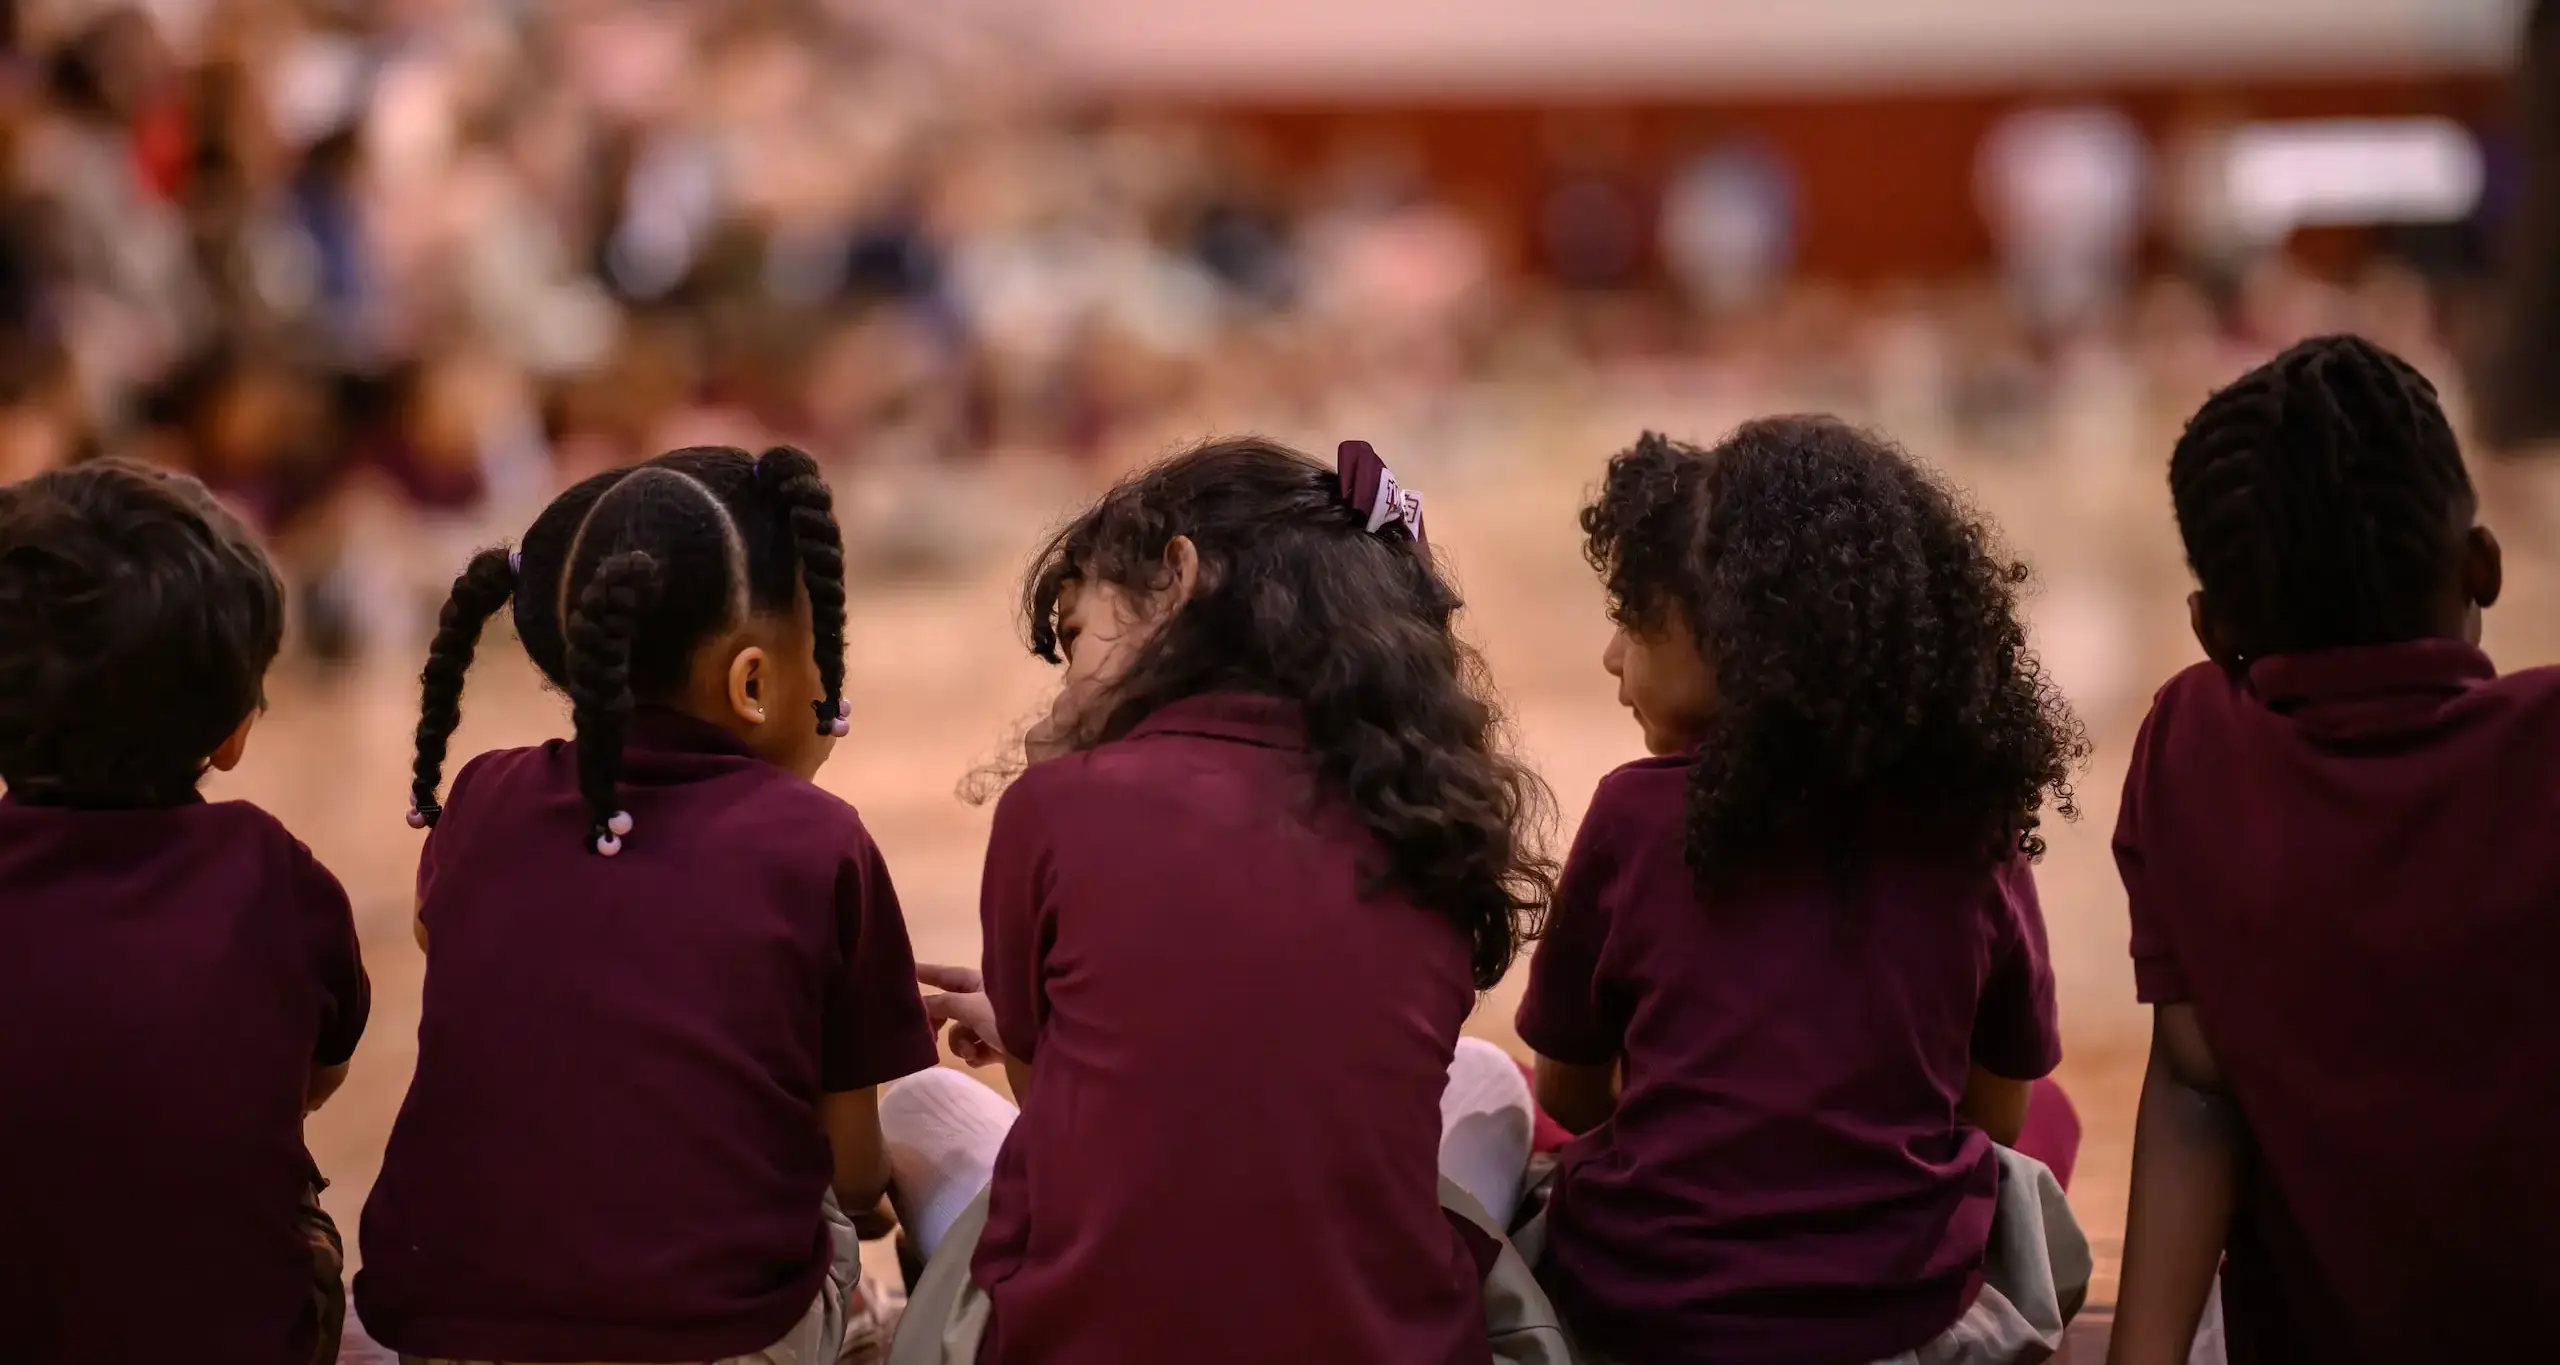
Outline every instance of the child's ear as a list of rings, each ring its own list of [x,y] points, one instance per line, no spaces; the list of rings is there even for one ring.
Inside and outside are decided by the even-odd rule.
[[[2227,632],[2213,612],[2204,592],[2197,590],[2189,594],[2188,601],[2191,628],[2196,639],[2208,658],[2227,672],[2238,673],[2246,663],[2231,645]]]
[[[2494,534],[2486,526],[2473,526],[2466,535],[2462,576],[2463,591],[2469,605],[2478,608],[2487,608],[2495,605],[2503,590],[2503,551]]]
[[[1185,605],[1198,589],[1201,575],[1201,561],[1196,545],[1188,536],[1176,535],[1169,542],[1164,555],[1166,569],[1171,579],[1162,610],[1167,617]]]
[[[228,772],[234,769],[244,756],[250,733],[258,717],[258,712],[252,710],[225,739],[209,758],[208,765],[212,770]]]
[[[740,721],[748,725],[762,725],[767,718],[766,695],[770,689],[767,674],[768,657],[760,646],[749,645],[739,650],[727,669],[726,696],[729,706]]]

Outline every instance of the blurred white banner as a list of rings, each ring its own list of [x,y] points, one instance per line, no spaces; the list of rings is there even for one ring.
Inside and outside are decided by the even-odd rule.
[[[1601,87],[1610,91],[1840,89],[2035,84],[2210,75],[2356,74],[2494,68],[2507,62],[2521,19],[2521,0],[1287,0],[977,0],[1016,11],[1068,78],[1096,85],[1196,93],[1517,93]]]

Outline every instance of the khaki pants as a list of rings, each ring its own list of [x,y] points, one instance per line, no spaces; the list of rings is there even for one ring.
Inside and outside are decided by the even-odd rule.
[[[909,1299],[887,1365],[974,1365],[992,1313],[992,1301],[969,1277],[969,1266],[986,1224],[988,1196],[982,1189],[943,1237]],[[1442,1207],[1466,1218],[1503,1247],[1483,1286],[1484,1310],[1494,1365],[1573,1365],[1575,1358],[1560,1322],[1528,1265],[1480,1204],[1457,1183],[1443,1175],[1439,1190]]]
[[[714,1365],[835,1365],[841,1356],[852,1356],[868,1344],[864,1333],[878,1331],[879,1325],[871,1319],[871,1305],[861,1288],[860,1239],[832,1193],[825,1197],[823,1208],[834,1257],[819,1294],[801,1320],[783,1338],[760,1352],[723,1359]],[[496,1362],[463,1361],[402,1354],[402,1365],[500,1365]],[[853,1327],[855,1340],[848,1341],[849,1320],[859,1318]]]
[[[2093,1266],[2089,1246],[2052,1171],[2034,1159],[1999,1146],[1999,1199],[1983,1270],[1985,1286],[1965,1315],[1936,1339],[1876,1365],[2030,1365],[2051,1359],[2060,1349],[2067,1326],[2085,1302]],[[1544,1250],[1546,1214],[1541,1190],[1538,1211],[1512,1236],[1516,1247],[1534,1265]],[[1614,1365],[1604,1357],[1579,1350],[1583,1365]]]

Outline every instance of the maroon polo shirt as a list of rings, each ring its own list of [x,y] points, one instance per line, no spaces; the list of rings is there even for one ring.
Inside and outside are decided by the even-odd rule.
[[[664,710],[634,716],[619,792],[636,825],[615,859],[590,853],[571,742],[483,755],[464,769],[420,862],[420,913],[430,936],[416,1071],[364,1216],[356,1303],[372,1336],[398,1352],[465,1359],[528,1361],[698,1361],[764,1350],[808,1310],[831,1258],[820,1209],[834,1170],[817,1112],[821,1095],[873,1086],[934,1064],[905,929],[885,865],[851,806],[753,755],[716,727]]]
[[[370,999],[347,899],[338,882],[270,815],[241,801],[126,810],[42,806],[0,797],[0,1357],[16,1365],[158,1365],[175,1354],[208,1365],[308,1365],[317,1330],[311,1248],[296,1219],[318,1176],[302,1140],[303,1101],[313,1066],[347,1062],[364,1030]]]
[[[2136,745],[2114,844],[2129,900],[2139,998],[2152,1004],[2192,1003],[2253,1141],[2223,1274],[2230,1355],[2235,1364],[2525,1359],[2551,1348],[2560,1277],[2560,1033],[2550,1006],[2560,975],[2560,669],[2498,675],[2481,652],[2453,641],[2264,658],[2237,681],[2208,664],[2188,669],[2160,691]]]
[[[1383,853],[1345,802],[1319,794],[1294,705],[1271,698],[1215,694],[1165,706],[1122,740],[1031,768],[1005,793],[995,816],[982,897],[985,978],[1007,1048],[1032,1064],[1032,1088],[993,1174],[989,1221],[972,1270],[995,1307],[980,1365],[1151,1365],[1155,1362],[1323,1362],[1330,1365],[1483,1365],[1490,1356],[1482,1319],[1480,1248],[1442,1215],[1437,1196],[1440,1093],[1473,994],[1466,939],[1451,920],[1392,893],[1363,891]]]
[[[2061,1057],[2044,927],[2029,868],[1906,835],[1879,838],[1861,858],[1835,866],[1789,861],[1744,874],[1728,892],[1703,900],[1683,856],[1689,759],[1637,761],[1602,780],[1576,839],[1517,1022],[1522,1038],[1545,1057],[1580,1066],[1621,1065],[1622,1091],[1613,1118],[1565,1148],[1550,1207],[1544,1279],[1569,1323],[1596,1350],[1649,1365],[1862,1365],[1926,1343],[1961,1317],[1982,1263],[1997,1191],[1993,1142],[1956,1114],[1973,1064],[2017,1080],[2045,1076]]]

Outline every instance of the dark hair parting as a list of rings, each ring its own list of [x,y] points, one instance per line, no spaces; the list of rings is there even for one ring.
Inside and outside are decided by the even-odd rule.
[[[824,695],[813,706],[818,733],[841,737],[849,733],[848,706],[843,697],[845,616],[844,555],[841,531],[834,514],[832,495],[813,457],[795,447],[782,446],[769,449],[756,460],[757,485],[786,509],[798,562],[810,605],[816,659]]]
[[[515,580],[512,555],[504,549],[479,550],[454,580],[423,670],[421,719],[416,731],[410,823],[413,828],[431,828],[440,816],[439,789],[449,741],[460,720],[460,694],[485,624],[513,596]]]
[[[639,624],[655,606],[664,585],[658,561],[645,551],[616,552],[601,562],[573,608],[567,625],[568,659],[580,789],[593,815],[589,836],[596,853],[610,857],[620,852],[620,838],[631,829],[631,818],[617,807],[616,788],[623,761],[624,738],[635,702],[631,682],[631,648]]]
[[[745,611],[788,621],[805,597],[824,699],[815,704],[820,733],[843,734],[844,553],[829,491],[815,461],[797,449],[779,446],[758,457],[738,448],[705,446],[672,450],[641,465],[593,475],[560,494],[527,529],[515,555],[484,550],[457,580],[426,668],[411,821],[423,828],[438,818],[437,788],[465,671],[486,618],[508,602],[529,660],[573,702],[580,791],[594,818],[582,842],[605,857],[618,853],[632,819],[614,803],[630,716],[637,706],[667,703],[683,692],[694,653]]]

